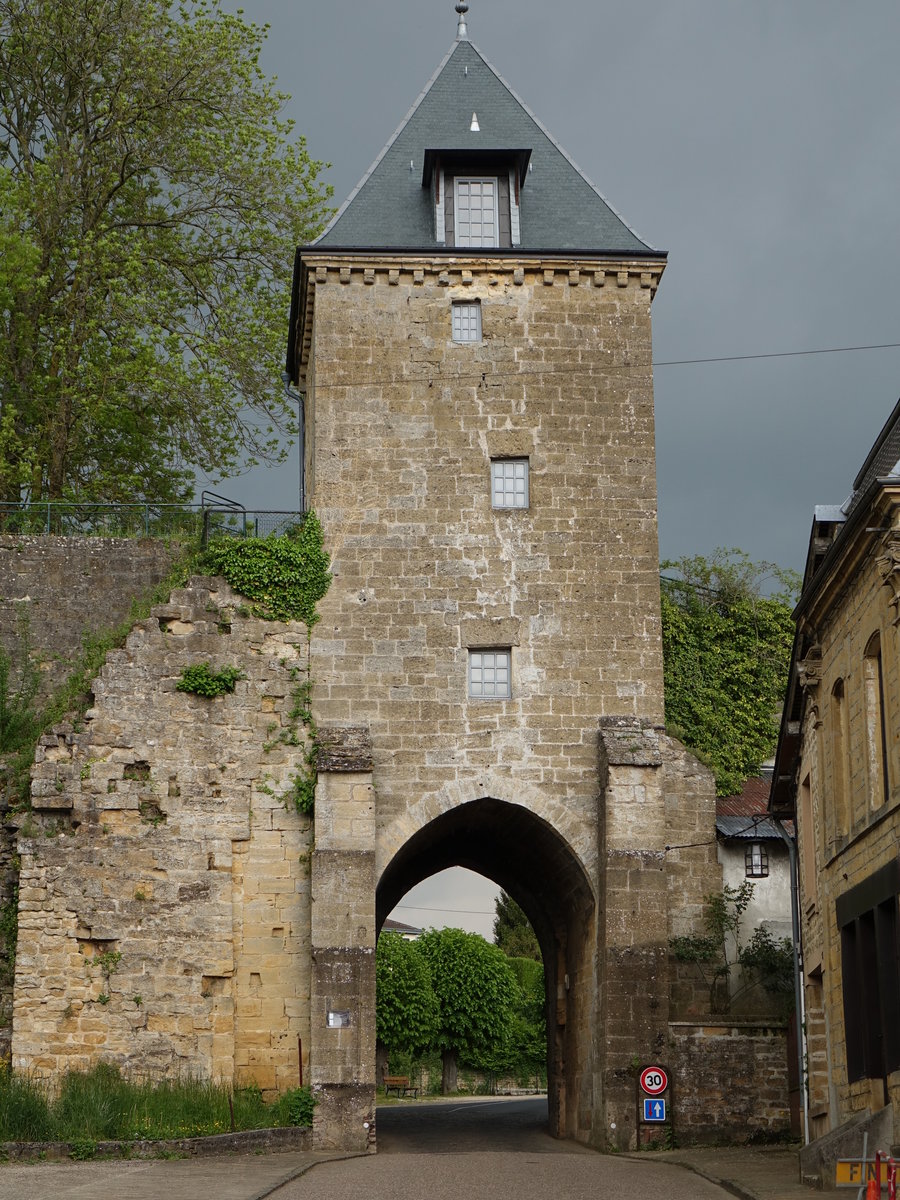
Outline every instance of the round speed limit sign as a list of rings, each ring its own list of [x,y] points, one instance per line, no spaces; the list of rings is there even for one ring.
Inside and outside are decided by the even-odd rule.
[[[667,1089],[669,1080],[666,1071],[658,1066],[652,1066],[644,1069],[640,1076],[640,1085],[644,1092],[650,1095],[659,1095]]]

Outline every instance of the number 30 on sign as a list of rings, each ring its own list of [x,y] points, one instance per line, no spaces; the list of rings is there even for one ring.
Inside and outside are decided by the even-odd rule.
[[[642,1071],[640,1077],[640,1086],[645,1093],[654,1096],[659,1095],[667,1089],[669,1080],[666,1071],[658,1066],[649,1066]]]

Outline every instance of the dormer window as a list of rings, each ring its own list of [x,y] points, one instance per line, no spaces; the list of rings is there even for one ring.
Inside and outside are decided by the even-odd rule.
[[[475,150],[426,150],[422,184],[431,188],[434,211],[435,238],[438,244],[450,247],[505,248],[520,245],[520,193],[525,180],[531,150],[481,149]]]

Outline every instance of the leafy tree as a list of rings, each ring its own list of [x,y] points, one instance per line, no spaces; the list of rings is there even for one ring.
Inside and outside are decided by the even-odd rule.
[[[321,226],[327,192],[316,179],[320,168],[280,114],[285,99],[259,71],[258,58],[265,29],[222,11],[217,0],[0,0],[0,499],[179,500],[192,492],[193,467],[219,478],[257,460],[283,457],[279,433],[293,428],[291,408],[271,374],[280,354],[292,249]]]
[[[542,957],[537,939],[525,913],[521,908],[505,891],[501,891],[495,901],[496,914],[493,927],[494,943],[509,957],[520,957],[541,961]]]
[[[662,563],[663,572],[676,572],[678,577],[663,575],[661,600],[667,728],[711,767],[715,774],[718,795],[727,795],[739,792],[745,779],[758,771],[763,761],[774,751],[793,638],[792,605],[799,582],[797,575],[768,563],[754,563],[740,550],[719,550],[709,559],[699,556]],[[762,589],[770,579],[778,586],[772,595],[762,595]]]
[[[31,752],[41,728],[41,720],[36,701],[41,677],[32,657],[28,621],[19,612],[17,616],[18,651],[15,663],[4,646],[0,644],[0,756],[26,748]]]
[[[511,1034],[512,1054],[511,1066],[518,1071],[529,1075],[542,1074],[546,1066],[547,1054],[545,981],[542,963],[529,957],[511,957],[508,962],[517,980],[519,990]]]
[[[398,932],[388,931],[380,935],[376,951],[376,1036],[388,1050],[403,1050],[415,1055],[423,1052],[431,1046],[438,1029],[438,1003],[432,984],[430,969],[417,944],[406,940]]]
[[[427,930],[417,942],[429,967],[439,1006],[439,1025],[435,1042],[442,1053],[442,1094],[457,1091],[458,1062],[460,1058],[477,1066],[495,1052],[502,1059],[508,1059],[508,1046],[517,992],[516,980],[505,955],[479,935],[458,929]]]

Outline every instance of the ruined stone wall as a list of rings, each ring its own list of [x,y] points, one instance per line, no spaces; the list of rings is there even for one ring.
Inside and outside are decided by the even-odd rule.
[[[33,813],[19,815],[20,907],[13,1036],[13,1065],[43,1076],[105,1060],[151,1075],[189,1074],[261,1086],[266,1091],[299,1083],[298,1038],[308,1050],[310,977],[310,821],[280,801],[301,761],[303,745],[292,745],[292,692],[306,665],[306,628],[253,619],[222,580],[196,580],[133,629],[124,649],[109,654],[81,731],[63,727],[42,737],[32,783]],[[209,699],[175,690],[183,668],[203,661],[243,671],[233,693]]]
[[[15,661],[21,649],[23,622],[35,658],[41,669],[45,692],[64,681],[73,657],[80,652],[84,632],[98,633],[116,626],[128,617],[133,598],[146,594],[168,574],[179,552],[178,546],[161,540],[89,537],[19,536],[0,534],[0,643]]]

